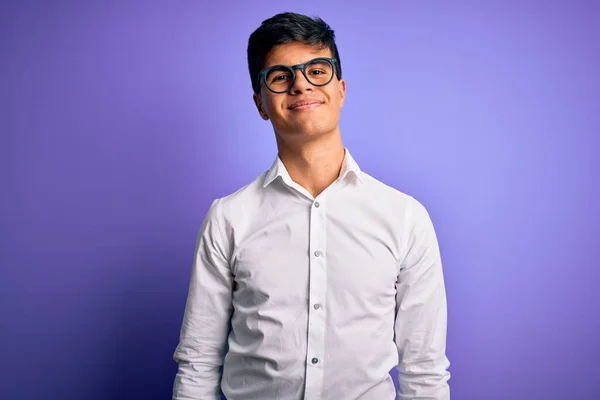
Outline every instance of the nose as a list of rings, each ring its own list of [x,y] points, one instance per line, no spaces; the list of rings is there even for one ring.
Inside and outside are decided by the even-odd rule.
[[[304,91],[311,91],[313,88],[312,84],[307,80],[300,68],[295,70],[295,79],[294,83],[290,89],[290,94],[296,94],[301,93]]]

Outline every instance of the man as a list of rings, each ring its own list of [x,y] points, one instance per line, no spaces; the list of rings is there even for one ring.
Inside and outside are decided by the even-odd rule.
[[[440,255],[434,229],[426,209],[414,198],[382,183],[362,171],[340,139],[339,117],[347,92],[333,30],[322,20],[286,12],[266,20],[249,38],[248,62],[258,115],[272,124],[279,153],[271,168],[245,187],[212,203],[200,230],[179,344],[173,356],[180,366],[174,384],[173,399],[220,399],[221,392],[230,400],[272,399],[393,400],[396,394],[389,370],[399,367],[399,399],[449,399],[449,362],[445,354],[446,328],[446,297]]]

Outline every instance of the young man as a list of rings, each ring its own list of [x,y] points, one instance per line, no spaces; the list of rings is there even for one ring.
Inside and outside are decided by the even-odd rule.
[[[449,362],[445,354],[446,330],[446,295],[439,250],[433,226],[425,208],[414,198],[380,182],[362,171],[343,144],[338,123],[346,89],[333,32],[324,21],[286,12],[266,20],[249,38],[248,62],[258,115],[272,124],[279,153],[271,168],[245,187],[212,203],[200,230],[179,344],[173,356],[180,366],[175,380],[173,399],[219,399],[222,393],[230,400],[320,400],[393,400],[396,394],[389,372],[395,366],[399,367],[399,399],[449,400]]]

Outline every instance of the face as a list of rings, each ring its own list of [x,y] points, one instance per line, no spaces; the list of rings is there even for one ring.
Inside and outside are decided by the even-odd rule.
[[[320,137],[324,135],[339,133],[339,126],[340,110],[343,105],[345,96],[345,82],[338,79],[334,72],[333,78],[326,86],[315,86],[308,81],[300,69],[295,70],[296,79],[291,89],[285,93],[274,93],[268,89],[262,79],[260,83],[260,93],[254,95],[254,100],[261,117],[266,120],[270,120],[277,135],[283,139],[290,140],[303,140]],[[331,51],[327,48],[322,49],[301,43],[290,43],[275,47],[266,58],[264,68],[276,65],[292,66],[305,63],[315,58],[321,57],[332,58]]]

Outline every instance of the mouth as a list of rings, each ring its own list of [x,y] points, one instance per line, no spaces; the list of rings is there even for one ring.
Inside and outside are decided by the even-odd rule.
[[[313,100],[301,100],[303,101],[298,101],[292,104],[287,108],[290,110],[295,111],[299,111],[311,109],[315,108],[323,104],[321,101]]]

